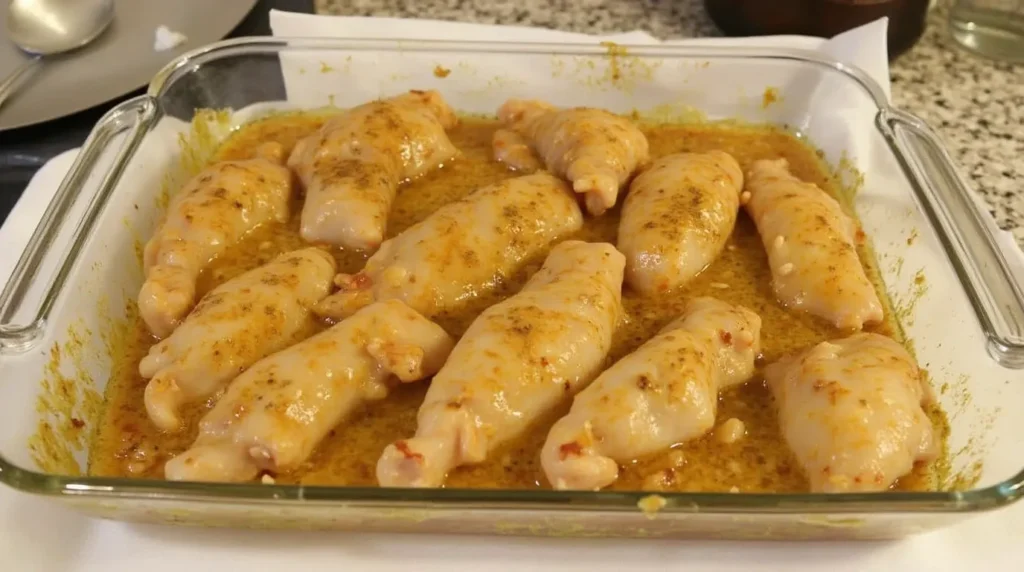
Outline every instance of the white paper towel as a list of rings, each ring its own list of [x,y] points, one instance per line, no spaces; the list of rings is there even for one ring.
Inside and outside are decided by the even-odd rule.
[[[402,19],[311,15],[271,10],[270,24],[274,37],[289,37],[482,41],[562,43],[595,43],[608,41],[626,45],[664,44],[675,45],[741,46],[759,46],[804,49],[817,49],[846,63],[860,68],[870,75],[883,88],[888,98],[890,86],[886,43],[887,19],[883,18],[827,40],[815,37],[799,36],[766,36],[743,38],[696,38],[661,42],[643,30],[600,36],[529,27],[487,25],[424,19]]]

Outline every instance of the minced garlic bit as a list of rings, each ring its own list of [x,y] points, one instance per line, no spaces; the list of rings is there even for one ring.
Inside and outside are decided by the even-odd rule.
[[[264,474],[261,478],[261,483],[267,485],[271,485],[275,484],[275,480],[272,476],[268,474]]]
[[[641,487],[644,491],[660,491],[671,490],[675,484],[676,471],[672,468],[668,468],[653,473],[645,478]]]
[[[157,460],[157,450],[152,444],[140,443],[130,455],[130,460],[127,465],[128,472],[134,475],[139,475],[143,474],[153,467]]]
[[[730,251],[734,251],[737,249],[736,245],[732,244],[728,244],[726,247],[726,249]]]
[[[715,436],[718,441],[727,444],[731,444],[736,442],[742,438],[745,434],[745,426],[743,422],[737,418],[733,417],[728,419],[715,430]]]
[[[754,337],[753,333],[747,330],[741,330],[738,335],[739,341],[743,344],[747,346],[752,345],[754,341]]]
[[[668,458],[670,463],[674,467],[680,467],[685,464],[686,461],[683,452],[679,450],[675,450],[670,453]]]
[[[774,249],[778,249],[782,248],[785,242],[785,237],[781,235],[777,235],[773,242]]]
[[[728,284],[720,282],[712,282],[708,285],[712,288],[719,289],[729,289],[730,287]]]
[[[785,276],[791,273],[794,269],[793,263],[787,263],[782,265],[779,269],[779,273],[781,276]]]
[[[734,486],[732,486],[729,491],[731,493],[735,494],[740,492],[740,490],[738,487]]]
[[[667,502],[665,498],[659,495],[653,494],[641,498],[637,503],[638,508],[649,518],[653,518],[656,513],[666,506]]]
[[[152,462],[142,461],[135,461],[128,463],[127,468],[129,473],[133,475],[140,475],[144,473],[152,466]]]
[[[740,194],[740,204],[742,205],[746,205],[750,200],[752,196],[750,192],[749,191],[745,191]]]

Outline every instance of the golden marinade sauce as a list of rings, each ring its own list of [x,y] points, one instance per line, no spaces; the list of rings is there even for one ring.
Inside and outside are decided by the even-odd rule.
[[[646,477],[673,467],[676,491],[805,492],[808,484],[780,435],[771,396],[758,373],[749,383],[724,391],[719,398],[718,424],[735,416],[745,424],[746,436],[733,444],[722,444],[712,434],[625,466],[612,489],[640,490]],[[688,297],[707,295],[747,306],[761,315],[764,362],[845,333],[814,317],[788,312],[774,301],[766,255],[753,223],[742,211],[727,248],[709,268],[683,289],[655,298],[643,298],[627,289],[622,296],[627,318],[617,333],[608,364],[641,345],[681,312]],[[147,419],[142,398],[146,381],[137,374],[137,364],[154,342],[139,321],[107,388],[105,417],[91,450],[90,471],[93,475],[162,478],[163,463],[189,446],[196,434],[198,420],[212,403],[196,405],[187,413],[187,429],[175,435],[160,433]],[[386,400],[372,404],[335,429],[300,470],[274,476],[280,484],[375,486],[375,465],[386,444],[415,433],[417,411],[429,382],[399,385]],[[786,131],[767,127],[743,127],[720,124],[651,124],[644,127],[654,157],[678,152],[720,149],[731,153],[745,169],[754,159],[786,157],[794,173],[838,196],[837,188],[814,150]],[[461,157],[435,172],[401,186],[387,226],[391,237],[432,213],[437,208],[482,186],[516,175],[491,159],[490,142],[497,123],[491,120],[467,119],[449,133],[453,142],[462,152]],[[539,451],[551,423],[569,409],[568,401],[520,438],[499,448],[485,463],[455,470],[449,476],[446,486],[521,489],[548,487],[539,465]],[[290,223],[264,225],[209,266],[200,279],[199,294],[282,253],[305,245],[298,235],[299,204]],[[243,127],[220,147],[215,160],[249,158],[260,143],[273,139],[289,147],[322,124],[323,116],[297,114],[272,117]],[[578,238],[615,243],[619,216],[618,207],[598,218],[589,217]],[[894,487],[917,490],[934,488],[935,478],[930,467],[919,466]],[[439,320],[449,332],[460,336],[482,308],[464,313]],[[337,250],[335,254],[342,272],[357,272],[365,262],[365,255]],[[899,330],[891,320],[875,330],[898,337]],[[946,434],[944,417],[937,409],[931,415],[942,435]],[[523,281],[491,299],[512,294]],[[523,280],[535,269],[522,273]]]

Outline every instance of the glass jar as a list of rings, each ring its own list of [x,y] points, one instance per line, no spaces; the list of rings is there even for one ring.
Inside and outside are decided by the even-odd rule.
[[[950,15],[950,32],[955,41],[970,51],[996,59],[1014,62],[1024,62],[1024,0],[955,0]]]
[[[726,35],[742,36],[791,34],[831,37],[839,33],[883,17],[889,17],[888,38],[888,53],[891,60],[910,48],[923,34],[930,0],[703,0],[710,16]]]

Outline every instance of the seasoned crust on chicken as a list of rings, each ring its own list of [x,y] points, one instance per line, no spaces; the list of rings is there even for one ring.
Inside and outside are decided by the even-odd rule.
[[[551,427],[541,453],[541,463],[548,481],[557,489],[598,490],[618,479],[619,465],[704,435],[715,423],[719,390],[751,378],[760,349],[760,318],[750,310],[711,298],[696,298],[689,302],[683,314],[664,328],[653,338],[609,368],[575,398],[570,412]]]
[[[897,342],[880,334],[860,333],[846,338],[821,343],[805,351],[779,360],[765,369],[765,378],[775,398],[783,435],[808,477],[811,492],[860,492],[885,490],[898,478],[910,472],[915,462],[935,459],[938,453],[939,441],[922,406],[926,398],[920,371],[912,356]]]
[[[649,161],[649,147],[645,136],[629,119],[601,109],[580,107],[561,110],[541,101],[511,99],[499,108],[498,117],[506,128],[520,137],[500,132],[494,137],[496,159],[510,161],[510,166],[517,169],[525,169],[535,165],[525,155],[524,144],[528,144],[550,171],[569,180],[575,192],[583,195],[589,214],[600,215],[616,204],[619,193],[635,172]]]
[[[832,322],[837,328],[859,330],[866,324],[877,323],[883,319],[883,308],[874,286],[868,278],[856,250],[857,224],[842,209],[839,203],[816,185],[801,181],[790,173],[786,159],[755,161],[748,171],[745,192],[751,193],[745,207],[756,225],[767,253],[772,273],[772,287],[780,302],[788,308],[813,314]]]
[[[271,221],[284,222],[288,220],[293,189],[291,173],[283,165],[283,148],[274,142],[261,146],[258,157],[248,160],[219,162],[203,170],[189,181],[172,199],[164,219],[144,248],[144,271],[146,279],[137,298],[140,314],[153,336],[161,339],[170,335],[195,304],[196,282],[201,271],[213,260],[258,226]]]
[[[144,401],[149,416],[156,426],[165,431],[177,431],[181,426],[180,410],[185,404],[203,400],[217,393],[233,378],[256,361],[297,341],[312,332],[313,324],[312,306],[327,295],[336,266],[332,256],[319,248],[307,248],[281,255],[265,265],[233,278],[205,295],[193,311],[173,334],[153,347],[139,365],[140,375],[150,379],[145,390]]]
[[[743,182],[742,170],[734,158],[725,152],[713,151],[706,153],[683,153],[663,156],[633,180],[623,206],[619,227],[617,248],[626,256],[626,283],[638,292],[647,295],[663,293],[684,285],[709,266],[724,248],[735,226]]]
[[[553,248],[545,263],[518,294],[484,311],[458,342],[447,363],[433,379],[417,417],[417,431],[413,438],[400,440],[386,448],[377,465],[377,479],[382,486],[436,487],[442,485],[448,472],[458,466],[482,462],[495,446],[521,434],[531,423],[590,382],[602,367],[621,313],[622,256],[610,244],[566,241]]]
[[[293,150],[288,163],[298,174],[306,190],[306,198],[302,212],[300,234],[306,241],[362,250],[375,250],[384,239],[389,213],[399,185],[404,181],[421,176],[455,157],[458,152],[444,131],[455,126],[458,118],[437,91],[412,91],[402,95],[357,106],[327,121],[318,132],[300,141]]]
[[[281,472],[294,469],[307,459],[322,439],[362,404],[384,399],[394,383],[416,381],[437,373],[451,350],[453,341],[441,328],[395,299],[373,304],[327,330],[259,361],[231,382],[225,394],[200,423],[200,433],[192,447],[165,465],[165,474],[170,480],[244,481],[253,479],[259,471]]]
[[[343,318],[374,300],[399,299],[428,317],[458,310],[475,299],[492,291],[528,261],[543,254],[554,242],[580,229],[583,224],[582,214],[571,192],[563,181],[547,173],[538,173],[507,180],[478,189],[464,199],[443,206],[424,220],[384,243],[379,251],[370,258],[362,271],[353,275],[339,275],[336,280],[340,290],[317,305],[316,312],[335,319]]]

